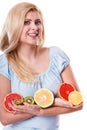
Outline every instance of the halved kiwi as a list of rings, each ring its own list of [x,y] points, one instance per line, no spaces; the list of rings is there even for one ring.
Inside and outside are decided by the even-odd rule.
[[[26,102],[30,104],[34,104],[35,102],[33,97],[29,96],[28,96],[24,98],[23,97],[24,102]]]
[[[14,103],[17,105],[23,105],[23,101],[24,103],[23,99],[22,97],[22,99],[18,99],[14,100]]]

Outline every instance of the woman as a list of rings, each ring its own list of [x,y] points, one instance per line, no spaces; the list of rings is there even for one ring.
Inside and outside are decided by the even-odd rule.
[[[72,112],[77,111],[82,109],[82,104],[76,107],[74,107],[67,101],[61,100],[57,96],[58,87],[61,83],[66,82],[72,84],[79,92],[79,89],[70,66],[70,61],[68,57],[62,50],[57,47],[53,47],[47,48],[48,47],[43,47],[44,39],[44,28],[43,17],[41,12],[36,5],[29,3],[21,3],[16,5],[10,10],[10,11],[8,15],[1,34],[0,39],[0,49],[4,52],[0,57],[0,112],[0,120],[1,122],[4,126],[4,130],[58,130],[59,125],[58,121],[60,116],[58,115]],[[53,106],[45,109],[40,108],[38,105],[30,105],[26,103],[23,105],[18,106],[13,103],[12,107],[16,111],[15,114],[10,113],[6,111],[3,107],[3,102],[4,98],[8,93],[12,92],[16,92],[20,94],[24,97],[29,96],[34,96],[34,94],[38,89],[46,87],[50,89],[54,93],[56,98],[55,99]]]

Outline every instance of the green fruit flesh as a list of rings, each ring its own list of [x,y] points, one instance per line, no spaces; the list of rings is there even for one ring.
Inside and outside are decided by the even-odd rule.
[[[17,105],[23,105],[23,97],[22,99],[18,99],[14,100],[14,103]]]
[[[29,103],[30,104],[34,104],[35,102],[34,103],[34,98],[30,96],[25,97],[23,100],[25,100],[23,101]]]

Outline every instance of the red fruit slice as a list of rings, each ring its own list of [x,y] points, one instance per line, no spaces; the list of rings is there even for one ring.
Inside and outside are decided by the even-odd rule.
[[[58,95],[59,97],[64,99],[67,100],[68,100],[68,95],[69,97],[70,92],[74,91],[75,89],[72,85],[67,83],[64,83],[60,85],[58,89]]]
[[[14,112],[14,111],[11,106],[10,104],[12,104],[12,100],[13,101],[17,99],[22,99],[23,98],[20,94],[16,93],[10,93],[7,95],[6,96],[4,99],[4,100],[3,104],[5,109],[9,112]]]

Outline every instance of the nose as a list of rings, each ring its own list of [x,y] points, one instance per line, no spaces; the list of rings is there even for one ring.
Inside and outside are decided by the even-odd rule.
[[[38,27],[37,26],[33,21],[31,24],[31,29],[33,30],[37,30]]]

